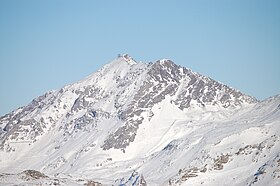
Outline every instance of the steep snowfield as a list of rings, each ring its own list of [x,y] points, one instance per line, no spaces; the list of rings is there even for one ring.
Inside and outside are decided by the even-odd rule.
[[[0,185],[27,184],[44,184],[81,185],[96,182],[111,185],[241,185],[280,185],[280,96],[276,96],[260,102],[229,87],[179,66],[168,60],[161,60],[152,64],[137,63],[129,55],[124,55],[105,66],[99,71],[76,83],[64,87],[60,90],[49,92],[42,96],[33,100],[32,103],[0,118]],[[35,173],[42,176],[34,177],[31,170],[41,171]]]

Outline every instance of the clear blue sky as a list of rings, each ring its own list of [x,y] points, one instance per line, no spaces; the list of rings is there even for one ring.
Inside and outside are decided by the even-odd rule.
[[[113,59],[120,53],[128,53],[137,60],[148,62],[164,58],[172,59],[176,63],[213,78],[259,99],[263,99],[280,93],[280,0],[192,0],[166,0],[116,1],[112,0],[94,1],[50,0],[46,1],[28,0],[0,0],[0,7],[0,115],[6,114],[20,106],[26,105],[34,98],[49,90],[58,89],[64,85],[77,81],[94,72]]]

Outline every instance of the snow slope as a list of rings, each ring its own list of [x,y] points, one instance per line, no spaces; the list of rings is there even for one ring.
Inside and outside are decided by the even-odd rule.
[[[44,95],[33,100],[30,104],[0,118],[0,184],[36,183],[38,182],[52,184],[56,178],[61,184],[76,185],[89,184],[94,181],[104,184],[115,185],[269,185],[278,185],[280,176],[280,148],[279,143],[280,125],[280,96],[273,97],[261,102],[221,83],[177,65],[169,60],[161,60],[151,64],[138,63],[131,57],[124,54],[85,79],[56,91],[48,92]],[[26,180],[25,170],[34,170],[39,171],[47,177]]]

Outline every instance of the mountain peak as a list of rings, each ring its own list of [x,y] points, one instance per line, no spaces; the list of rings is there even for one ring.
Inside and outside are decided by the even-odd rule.
[[[119,55],[119,57],[120,59],[125,61],[126,62],[130,65],[134,65],[138,63],[134,60],[135,59],[130,56],[131,55],[126,54],[122,54],[124,55]]]
[[[173,68],[179,68],[179,65],[178,65],[171,60],[169,59],[162,59],[157,61],[154,63],[156,66],[168,67]]]
[[[158,63],[163,64],[170,63],[174,63],[172,60],[165,58],[162,59],[157,61]]]
[[[192,184],[192,180],[196,181],[205,176],[216,173],[240,172],[238,165],[246,165],[251,162],[243,172],[250,170],[248,182],[256,180],[253,173],[257,176],[270,175],[273,171],[279,173],[277,165],[280,156],[274,157],[279,151],[280,96],[261,102],[232,88],[177,64],[168,59],[159,60],[151,64],[138,63],[127,53],[119,56],[94,74],[85,79],[56,91],[49,92],[33,100],[30,104],[0,118],[0,173],[17,170],[26,173],[24,169],[39,170],[43,173],[60,176],[69,175],[82,175],[86,178],[104,182],[105,185],[124,184],[145,185],[146,183],[160,185],[179,185],[184,182]],[[238,180],[239,175],[234,175],[236,179],[233,184],[246,179]],[[30,173],[41,174],[34,171],[26,171]],[[218,185],[213,182],[204,185]],[[6,179],[0,177],[0,182]]]

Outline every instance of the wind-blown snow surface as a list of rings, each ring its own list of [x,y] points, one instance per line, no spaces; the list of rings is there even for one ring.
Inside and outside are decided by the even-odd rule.
[[[276,96],[261,102],[234,89],[178,65],[169,60],[161,60],[151,64],[137,63],[128,54],[118,58],[95,73],[81,81],[64,87],[60,90],[49,92],[42,96],[33,100],[28,106],[20,108],[0,118],[0,182],[6,184],[31,183],[52,184],[57,180],[61,184],[76,185],[88,183],[92,180],[103,184],[124,185],[265,185],[279,185],[280,181],[280,96]],[[47,177],[25,179],[27,174],[24,170],[37,170]]]

